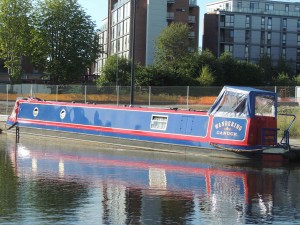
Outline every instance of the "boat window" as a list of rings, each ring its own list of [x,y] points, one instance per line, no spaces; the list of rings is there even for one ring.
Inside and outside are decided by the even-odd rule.
[[[275,117],[275,101],[274,96],[258,95],[260,96],[256,96],[255,101],[255,115],[260,116],[266,116]]]
[[[247,97],[245,94],[241,93],[229,92],[225,92],[221,99],[219,104],[212,113],[216,116],[235,117],[246,117],[247,111],[246,102],[247,104]]]
[[[153,114],[151,118],[150,129],[159,130],[166,130],[167,126],[168,117],[166,116],[154,115]]]

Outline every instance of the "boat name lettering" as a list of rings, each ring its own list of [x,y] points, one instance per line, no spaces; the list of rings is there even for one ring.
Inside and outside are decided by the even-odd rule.
[[[238,130],[239,131],[240,131],[244,128],[241,125],[235,122],[231,121],[223,121],[215,124],[215,129],[223,128],[223,130],[230,130],[230,128],[234,128]]]
[[[237,137],[237,132],[222,131],[218,131],[216,132],[218,135],[231,136]]]

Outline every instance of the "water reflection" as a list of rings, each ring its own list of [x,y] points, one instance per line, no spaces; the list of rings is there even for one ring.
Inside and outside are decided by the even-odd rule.
[[[128,150],[106,145],[95,147],[79,142],[66,142],[47,139],[27,139],[21,140],[21,144],[16,145],[13,138],[2,136],[0,140],[1,145],[0,156],[1,169],[0,176],[0,224],[7,224],[148,224],[254,224],[261,223],[284,224],[295,224],[300,223],[300,198],[298,194],[300,173],[298,165],[289,166],[277,165],[247,164],[243,161],[237,161],[202,159],[187,159],[179,156],[145,152],[141,153],[132,149]]]

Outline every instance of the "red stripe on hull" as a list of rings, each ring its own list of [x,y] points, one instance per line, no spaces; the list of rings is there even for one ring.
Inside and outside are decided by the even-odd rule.
[[[55,127],[55,126],[63,128],[79,129],[84,130],[90,130],[102,132],[119,133],[119,134],[132,135],[140,136],[155,137],[163,138],[178,140],[188,141],[201,142],[208,142],[208,139],[205,137],[191,136],[179,134],[169,134],[157,132],[153,132],[124,129],[107,127],[99,126],[84,125],[78,124],[72,124],[55,122],[51,122],[47,121],[47,122],[35,120],[19,119],[18,118],[19,123],[48,126],[51,127]]]

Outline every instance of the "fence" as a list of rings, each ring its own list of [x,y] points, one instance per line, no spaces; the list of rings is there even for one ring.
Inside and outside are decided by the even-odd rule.
[[[0,84],[0,114],[9,115],[17,97],[26,97],[30,96],[39,98],[50,101],[72,101],[84,103],[112,104],[121,105],[130,105],[130,87],[119,86],[101,87],[82,85],[64,85],[22,84],[14,85],[8,84]],[[223,87],[210,87],[188,86],[170,86],[166,87],[156,86],[154,87],[135,87],[134,94],[134,104],[152,107],[158,106],[184,108],[189,109],[199,109],[208,108],[212,104]],[[300,98],[300,87],[285,87],[271,86],[269,87],[257,87],[257,88],[271,91],[275,91],[278,95],[279,102],[298,102],[298,97]]]

